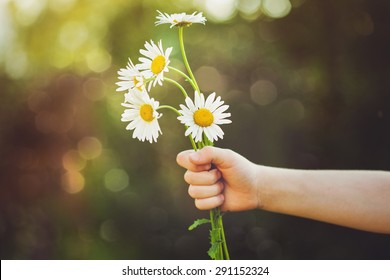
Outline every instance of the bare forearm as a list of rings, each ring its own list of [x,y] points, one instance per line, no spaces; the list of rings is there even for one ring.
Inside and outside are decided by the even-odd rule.
[[[274,168],[259,166],[259,180],[264,187],[260,194],[260,207],[266,210],[308,218],[373,232],[390,233],[390,172],[376,171],[311,171]],[[262,176],[269,179],[261,181]]]

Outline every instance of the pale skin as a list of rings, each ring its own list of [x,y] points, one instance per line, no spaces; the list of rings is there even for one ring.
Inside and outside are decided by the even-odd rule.
[[[371,232],[390,234],[390,172],[384,171],[362,171],[316,170],[300,170],[271,167],[254,164],[234,151],[212,147],[206,147],[196,152],[190,150],[179,153],[176,159],[179,165],[187,169],[184,178],[189,185],[188,191],[190,196],[194,198],[196,207],[201,210],[207,210],[220,206],[222,211],[241,211],[259,209],[307,218]]]

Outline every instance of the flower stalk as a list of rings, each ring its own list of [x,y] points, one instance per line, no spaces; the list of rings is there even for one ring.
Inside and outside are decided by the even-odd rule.
[[[194,75],[189,64],[186,54],[184,45],[184,41],[183,32],[184,28],[183,27],[179,27],[179,39],[181,54],[182,52],[183,61],[188,72],[192,81],[196,91],[199,92],[200,92],[199,87],[197,83]]]
[[[188,95],[186,91],[183,86],[181,86],[178,82],[174,80],[169,78],[165,78],[165,82],[166,81],[174,85],[180,89],[184,96],[185,99],[186,97],[187,99]]]
[[[123,105],[126,109],[122,116],[122,121],[130,122],[125,129],[133,131],[133,138],[137,138],[142,141],[156,142],[161,132],[158,120],[162,115],[157,111],[167,109],[175,113],[178,119],[185,127],[185,135],[189,138],[192,148],[196,151],[206,146],[213,146],[214,142],[225,135],[219,125],[231,123],[229,119],[231,113],[226,113],[228,107],[215,92],[206,97],[201,92],[187,58],[184,43],[183,29],[195,23],[205,24],[206,20],[201,13],[195,13],[188,15],[184,13],[170,15],[159,12],[156,25],[169,23],[173,27],[178,27],[180,51],[187,74],[177,68],[170,66],[169,57],[173,48],[164,49],[160,40],[157,45],[152,41],[145,43],[144,48],[139,51],[144,56],[139,58],[140,64],[134,65],[130,59],[126,67],[118,71],[119,79],[117,91],[127,91]],[[209,219],[197,219],[188,229],[192,230],[201,225],[207,223],[211,224],[210,237],[211,246],[208,252],[210,258],[218,260],[230,259],[224,229],[221,208],[217,207],[209,211]],[[149,96],[151,89],[157,85],[162,86],[164,81],[177,87],[183,95],[185,105],[181,104],[179,109],[169,105],[161,105]],[[194,93],[192,100],[185,87],[177,81],[166,76],[171,71],[176,72],[190,84]]]
[[[184,79],[190,83],[192,87],[195,91],[197,90],[197,86],[196,85],[189,76],[180,70],[171,66],[168,66],[168,69],[176,72],[183,77],[184,77]]]

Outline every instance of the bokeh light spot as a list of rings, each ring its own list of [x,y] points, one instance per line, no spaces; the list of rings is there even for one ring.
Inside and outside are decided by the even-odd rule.
[[[26,73],[28,69],[29,62],[28,60],[28,56],[25,50],[18,46],[17,46],[12,49],[8,49],[6,54],[5,61],[5,70],[10,77],[14,79],[19,79],[23,77]]]
[[[262,9],[265,14],[270,17],[275,18],[281,18],[286,16],[290,13],[292,6],[289,0],[263,0],[262,5]]]
[[[263,106],[271,104],[277,97],[277,89],[275,85],[271,82],[266,80],[258,80],[252,85],[250,89],[251,99],[256,103]]]
[[[110,67],[111,63],[111,56],[107,51],[99,49],[95,49],[90,52],[87,55],[86,59],[88,67],[91,70],[98,73],[102,72],[106,70]]]
[[[62,160],[63,166],[66,170],[71,171],[79,171],[83,169],[86,165],[86,160],[80,156],[79,152],[76,150],[68,150],[64,155]]]
[[[205,1],[205,9],[208,15],[212,19],[216,21],[225,21],[233,17],[236,11],[236,0],[209,0]]]
[[[67,192],[71,194],[75,194],[78,193],[84,189],[85,181],[84,177],[80,172],[76,171],[68,171],[62,175],[61,180],[62,188]]]
[[[88,30],[86,26],[82,23],[77,21],[67,21],[63,26],[59,34],[59,42],[61,46],[65,49],[69,50],[73,50],[73,51],[80,47],[83,43],[87,41],[88,37]]]
[[[79,141],[78,146],[78,150],[81,156],[85,159],[89,160],[94,159],[100,156],[102,152],[102,145],[100,141],[97,138],[93,137],[85,137]]]
[[[16,8],[16,12],[15,16],[19,24],[26,26],[32,25],[38,18],[39,16],[45,8],[46,6],[46,1],[26,0],[14,0],[15,8]]]
[[[113,219],[108,219],[101,224],[100,229],[100,235],[103,240],[110,242],[114,242],[118,238],[119,234],[115,221],[111,220]]]
[[[247,15],[251,15],[257,12],[261,6],[262,1],[260,0],[240,0],[237,5],[238,10],[243,13]]]
[[[114,192],[118,192],[128,187],[129,183],[129,177],[126,171],[122,169],[111,169],[106,173],[104,177],[104,181],[105,187],[109,190]]]

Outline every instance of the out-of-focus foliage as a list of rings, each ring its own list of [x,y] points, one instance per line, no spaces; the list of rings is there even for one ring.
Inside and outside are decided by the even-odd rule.
[[[0,4],[0,253],[2,259],[207,259],[208,235],[206,227],[191,233],[186,230],[194,219],[207,214],[196,210],[187,194],[187,187],[182,179],[183,171],[175,163],[176,153],[191,147],[174,115],[166,111],[161,121],[163,133],[157,144],[142,143],[132,139],[124,124],[120,122],[122,94],[115,92],[116,71],[125,65],[129,56],[135,60],[145,41],[162,39],[165,47],[174,46],[172,63],[180,62],[176,30],[165,26],[153,27],[157,10],[170,13],[202,11],[209,20],[205,26],[195,25],[184,31],[189,59],[204,93],[215,91],[231,106],[233,124],[225,127],[225,139],[216,145],[233,149],[257,163],[294,168],[390,169],[390,78],[389,54],[390,6],[389,1],[256,0],[136,1],[120,0],[83,1],[69,0],[2,0]],[[390,237],[353,230],[302,219],[258,211],[225,214],[225,228],[232,258],[301,259],[374,259],[389,258]],[[153,89],[152,95],[161,102],[179,100],[181,94],[171,86]]]

